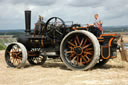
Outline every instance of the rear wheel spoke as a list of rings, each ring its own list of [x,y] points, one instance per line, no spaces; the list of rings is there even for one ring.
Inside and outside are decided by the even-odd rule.
[[[84,56],[83,55],[81,56],[85,62],[86,63],[88,63]]]
[[[69,41],[68,40],[68,44],[70,44],[70,45],[75,47],[75,45]]]
[[[75,46],[78,46],[77,43],[76,39],[74,42],[75,42]]]
[[[78,36],[76,36],[76,41],[77,39],[78,44],[80,44],[80,41]]]
[[[86,54],[85,56],[87,60],[88,63],[90,60],[90,59]]]
[[[79,64],[79,56],[77,56],[77,64]]]
[[[86,52],[86,54],[93,55],[93,52]]]
[[[70,61],[74,64],[75,63],[75,59],[78,57],[76,56]]]
[[[67,55],[69,53],[74,53],[74,51],[66,51]]]
[[[91,43],[89,44],[84,46],[83,49],[87,48],[93,44]]]
[[[93,50],[93,48],[86,48],[86,52],[87,51]]]
[[[83,37],[80,44],[80,46],[82,46],[84,39]]]
[[[80,56],[80,61],[79,65],[82,66],[83,65],[82,58]]]
[[[83,44],[83,46],[85,46],[87,42],[87,40],[86,38]]]
[[[75,56],[75,54],[71,54],[69,57],[71,58]]]

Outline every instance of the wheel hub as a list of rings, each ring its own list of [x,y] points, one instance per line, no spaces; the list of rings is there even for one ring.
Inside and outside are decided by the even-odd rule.
[[[77,52],[75,53],[79,55],[82,54],[83,50],[81,47],[77,47],[75,49],[74,47],[74,51]]]
[[[12,52],[12,57],[16,58],[15,57],[17,56],[15,52]]]

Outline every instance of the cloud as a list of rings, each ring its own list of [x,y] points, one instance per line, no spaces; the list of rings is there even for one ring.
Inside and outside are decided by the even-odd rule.
[[[14,5],[19,4],[31,5],[42,6],[54,5],[52,4],[56,3],[56,0],[2,0],[1,2],[5,3],[3,2],[12,4]]]
[[[69,0],[70,4],[69,2],[69,5],[77,7],[98,7],[102,5],[102,3],[106,0]]]
[[[0,17],[0,29],[24,29],[24,10],[28,9],[32,10],[32,28],[34,27],[34,23],[37,21],[38,15],[42,15],[44,18],[46,22],[49,18],[54,16],[62,18],[65,21],[74,21],[74,23],[79,23],[83,24],[92,23],[94,22],[94,17],[92,16],[96,13],[97,13],[101,16],[100,17],[104,23],[104,26],[109,26],[124,25],[128,25],[128,10],[127,12],[128,6],[128,1],[126,0],[92,0],[94,1],[90,0],[36,0],[38,1],[32,0],[31,1],[25,0],[1,0],[0,7],[0,12],[1,10]]]

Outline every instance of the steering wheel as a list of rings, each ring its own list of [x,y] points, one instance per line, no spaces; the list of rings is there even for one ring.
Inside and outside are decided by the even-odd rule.
[[[64,35],[64,31],[65,25],[64,21],[60,18],[56,17],[53,17],[49,19],[46,23],[45,27],[45,31],[48,37],[50,37],[52,39],[61,39]]]

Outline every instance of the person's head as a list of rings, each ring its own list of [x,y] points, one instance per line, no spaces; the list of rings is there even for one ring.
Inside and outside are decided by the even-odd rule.
[[[97,14],[94,15],[95,19],[98,19],[99,15]]]

